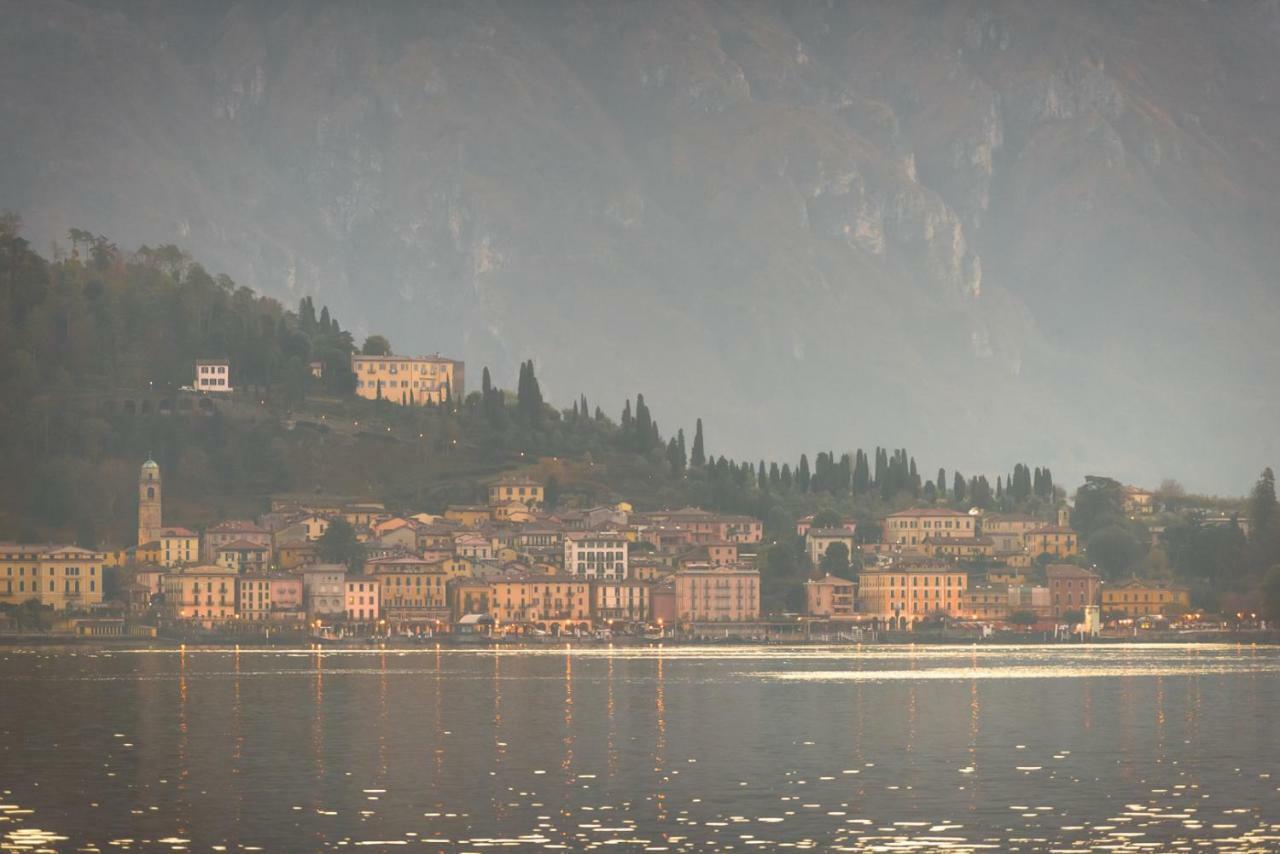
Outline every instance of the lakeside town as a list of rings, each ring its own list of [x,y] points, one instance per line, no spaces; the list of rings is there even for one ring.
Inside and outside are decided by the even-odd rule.
[[[1040,514],[956,508],[923,501],[869,522],[826,513],[801,517],[792,532],[807,562],[801,611],[763,611],[760,553],[768,544],[763,519],[690,507],[640,510],[627,501],[581,507],[547,507],[547,484],[526,470],[509,471],[488,481],[485,503],[447,505],[442,512],[394,512],[367,496],[277,494],[256,518],[227,519],[199,528],[166,516],[160,464],[147,458],[137,473],[137,542],[101,551],[64,544],[0,543],[0,633],[90,637],[349,641],[435,638],[464,644],[547,638],[613,639],[866,640],[901,634],[907,637],[1132,637],[1140,632],[1266,629],[1256,604],[1212,616],[1194,607],[1190,590],[1166,577],[1103,580],[1072,525],[1072,506],[1054,493]],[[465,389],[462,362],[438,357],[414,358],[384,354],[351,356],[357,396],[407,406],[440,405]],[[228,360],[200,359],[189,392],[200,395],[229,394],[231,369]],[[1124,485],[1122,511],[1136,523],[1157,517],[1153,491]],[[1205,520],[1249,534],[1249,521],[1237,515]],[[1148,535],[1157,543],[1164,531],[1153,522]]]

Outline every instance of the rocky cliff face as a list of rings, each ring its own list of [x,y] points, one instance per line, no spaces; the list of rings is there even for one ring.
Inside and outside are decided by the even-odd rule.
[[[924,459],[999,472],[1015,457],[1051,462],[1062,476],[1103,467],[1145,481],[1173,472],[1211,489],[1238,489],[1278,453],[1276,395],[1263,391],[1280,361],[1275,335],[1280,116],[1280,7],[1275,3],[893,3],[495,2],[449,4],[12,2],[0,4],[0,206],[20,210],[42,249],[73,225],[108,234],[122,244],[175,242],[242,283],[289,301],[311,292],[357,330],[386,330],[401,351],[441,350],[505,369],[532,356],[554,400],[583,392],[614,409],[625,391],[642,391],[666,419],[707,418],[717,451],[752,457],[772,449],[906,442]]]

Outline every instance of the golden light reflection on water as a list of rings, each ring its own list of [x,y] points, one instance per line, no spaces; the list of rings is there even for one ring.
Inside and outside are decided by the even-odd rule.
[[[324,654],[321,648],[317,646],[313,653],[312,751],[315,779],[320,780],[325,776],[324,705]],[[319,804],[313,804],[318,808]]]
[[[186,833],[190,820],[190,801],[187,788],[190,769],[188,752],[189,748],[188,713],[187,652],[184,644],[179,650],[179,686],[178,695],[179,699],[178,718],[178,781],[177,788],[179,793],[177,817],[177,831],[180,835]]]
[[[389,727],[387,657],[385,648],[379,653],[378,696],[378,733],[377,737],[378,781],[381,784],[385,783],[389,768],[389,749],[388,745]]]
[[[247,836],[273,850],[354,845],[476,851],[487,847],[593,849],[609,844],[686,851],[716,849],[923,850],[1280,850],[1280,811],[1266,726],[1253,716],[1277,707],[1276,650],[1086,650],[1058,646],[993,656],[983,647],[938,653],[921,647],[894,656],[795,651],[784,660],[704,649],[700,655],[595,656],[559,649],[563,661],[543,655],[484,662],[468,652],[409,650],[390,656],[310,650],[299,659],[269,649],[175,655],[161,669],[139,668],[135,680],[170,678],[179,688],[124,685],[128,669],[90,662],[37,682],[48,695],[92,699],[103,713],[117,711],[118,744],[98,745],[93,729],[77,736],[96,750],[89,766],[58,746],[68,729],[29,722],[34,738],[15,740],[0,758],[15,780],[41,783],[32,797],[3,795],[0,818],[19,803],[45,805],[68,769],[80,774],[59,796],[84,795],[145,808],[130,839],[112,839],[78,816],[45,813],[19,836],[4,827],[0,848],[80,848],[232,850]],[[108,782],[102,769],[126,768],[138,715],[118,699],[151,695],[169,725],[145,740],[165,759]],[[561,746],[554,730],[563,711],[570,785],[550,787],[532,769],[554,769]],[[255,704],[296,702],[300,698],[328,709],[296,709],[290,721],[258,714]],[[390,794],[375,804],[343,804],[342,786],[373,786]],[[329,779],[310,778],[316,720],[328,749],[319,759]],[[325,810],[290,812],[312,785],[324,790]],[[438,752],[434,780],[410,756],[430,742]],[[178,798],[165,780],[176,751],[186,788]],[[371,690],[369,676],[378,678],[377,711],[349,700]],[[426,731],[426,696],[434,686],[437,712],[435,733]],[[1031,667],[1044,684],[1013,684],[1024,677],[996,675]],[[311,714],[312,732],[291,736],[299,714]],[[377,750],[378,764],[339,763]],[[7,719],[0,703],[0,731],[27,733]],[[607,766],[612,786],[596,787],[593,775]],[[228,698],[231,741],[218,725]],[[289,791],[279,794],[262,785],[264,773]],[[941,672],[951,684],[923,684]],[[386,766],[390,750],[408,760]],[[915,754],[904,762],[903,733]],[[230,810],[245,796],[243,815]]]
[[[617,729],[617,718],[616,714],[614,680],[615,659],[612,655],[608,658],[606,700],[607,729],[606,738],[607,764],[607,773],[610,779],[616,776],[618,768]]]
[[[572,773],[573,761],[573,687],[572,666],[573,656],[566,654],[565,659],[564,683],[565,687],[564,712],[564,723],[565,733],[563,738],[564,750],[564,756],[562,762],[562,768],[566,773],[566,780],[571,785],[573,781]]]

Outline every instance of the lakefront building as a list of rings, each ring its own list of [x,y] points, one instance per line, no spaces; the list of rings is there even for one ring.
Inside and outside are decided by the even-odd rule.
[[[103,574],[107,554],[68,545],[36,545],[0,542],[0,603],[18,605],[32,599],[59,611],[80,609],[101,603],[103,599]]]
[[[1088,569],[1068,564],[1050,564],[1045,569],[1050,595],[1051,611],[1054,616],[1062,616],[1065,612],[1082,610],[1087,606],[1098,604],[1101,579],[1097,574]]]
[[[615,532],[569,532],[564,535],[564,570],[575,578],[620,580],[627,578],[628,542],[624,536]]]
[[[754,566],[740,564],[731,566],[706,566],[685,568],[675,573],[675,599],[677,620],[682,624],[712,622],[739,622],[757,620],[760,615],[760,576]]]
[[[952,617],[963,616],[968,603],[966,599],[968,576],[966,572],[945,565],[904,565],[878,569],[865,570],[859,575],[858,596],[858,610],[865,613],[886,628],[900,630],[911,629],[924,620],[937,615]]]
[[[352,356],[352,370],[356,377],[356,394],[371,401],[381,399],[403,405],[440,404],[447,400],[460,401],[465,398],[464,362],[435,355],[424,357],[386,356],[368,356],[356,354]]]
[[[1133,578],[1114,585],[1104,587],[1101,594],[1103,615],[1122,615],[1129,618],[1149,616],[1175,616],[1186,612],[1190,607],[1190,594],[1187,588],[1165,582]]]

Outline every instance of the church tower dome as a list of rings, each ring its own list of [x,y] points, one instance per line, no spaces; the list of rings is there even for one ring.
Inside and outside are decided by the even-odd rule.
[[[139,483],[138,545],[142,545],[159,539],[162,526],[162,485],[159,465],[149,456],[140,468]]]

